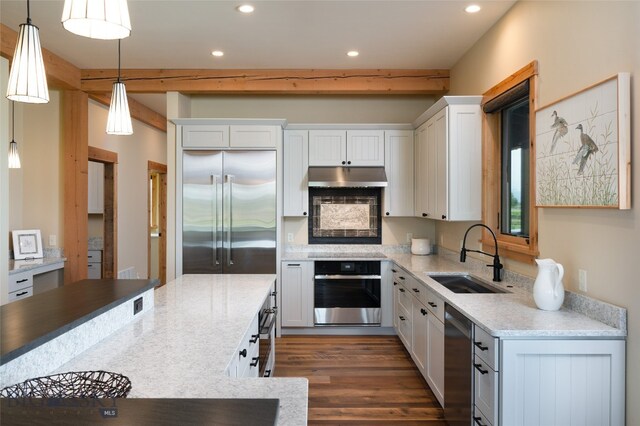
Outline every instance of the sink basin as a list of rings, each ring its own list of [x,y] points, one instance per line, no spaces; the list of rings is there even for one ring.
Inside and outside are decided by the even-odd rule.
[[[508,292],[469,275],[457,275],[429,275],[429,277],[436,281],[451,291],[455,293],[506,293]]]

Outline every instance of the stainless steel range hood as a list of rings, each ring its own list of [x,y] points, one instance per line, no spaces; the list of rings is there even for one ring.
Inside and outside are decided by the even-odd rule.
[[[388,185],[384,167],[308,167],[308,187],[385,187]]]

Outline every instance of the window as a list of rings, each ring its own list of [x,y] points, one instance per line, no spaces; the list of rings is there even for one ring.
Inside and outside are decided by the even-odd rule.
[[[485,93],[482,104],[484,114],[483,143],[483,212],[484,222],[496,233],[500,254],[520,261],[531,262],[538,255],[537,242],[537,216],[534,201],[535,155],[534,151],[535,103],[535,78],[537,74],[537,62],[534,61]],[[493,240],[487,233],[483,235],[483,244],[493,246]]]

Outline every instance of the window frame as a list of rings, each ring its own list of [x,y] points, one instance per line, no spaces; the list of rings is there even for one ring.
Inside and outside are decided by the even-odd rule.
[[[537,85],[538,65],[537,61],[533,61],[484,93],[481,106],[526,80],[529,80],[529,172],[529,237],[501,234],[499,228],[502,205],[501,191],[502,151],[500,135],[502,125],[500,112],[488,113],[482,113],[483,200],[482,211],[483,223],[492,229],[496,235],[500,255],[508,258],[527,263],[533,263],[535,258],[539,255],[538,246],[538,226],[537,209],[535,202],[535,118],[537,95]],[[484,229],[482,235],[482,244],[486,247],[494,247],[493,237]]]

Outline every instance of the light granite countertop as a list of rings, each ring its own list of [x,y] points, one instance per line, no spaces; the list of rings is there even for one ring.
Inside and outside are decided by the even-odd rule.
[[[252,320],[262,305],[276,276],[272,275],[184,275],[155,291],[155,308],[61,367],[56,372],[91,370],[103,370],[117,372],[128,376],[132,383],[131,398],[280,398],[278,425],[306,425],[308,382],[305,378],[229,378],[224,371],[235,356],[242,339]]]
[[[576,311],[565,307],[558,311],[544,311],[537,308],[530,289],[513,279],[507,278],[502,283],[490,283],[511,293],[503,294],[455,294],[427,275],[446,272],[465,273],[469,272],[490,282],[491,268],[484,270],[471,270],[470,261],[463,263],[454,260],[449,256],[434,255],[426,256],[416,256],[409,254],[386,254],[387,257],[409,272],[425,286],[432,290],[448,303],[460,311],[476,324],[495,337],[526,338],[538,337],[547,338],[551,337],[622,338],[626,336],[626,310],[591,299],[586,302],[611,311],[611,316],[624,317],[623,321],[615,327],[593,319]]]
[[[11,275],[38,269],[43,269],[43,272],[63,268],[66,258],[60,257],[44,257],[44,258],[24,260],[9,260],[9,275]]]
[[[352,252],[284,252],[282,259],[284,261],[296,261],[315,260],[330,261],[335,260],[339,261],[348,260],[388,260],[385,254],[378,252],[359,252],[356,251]]]

